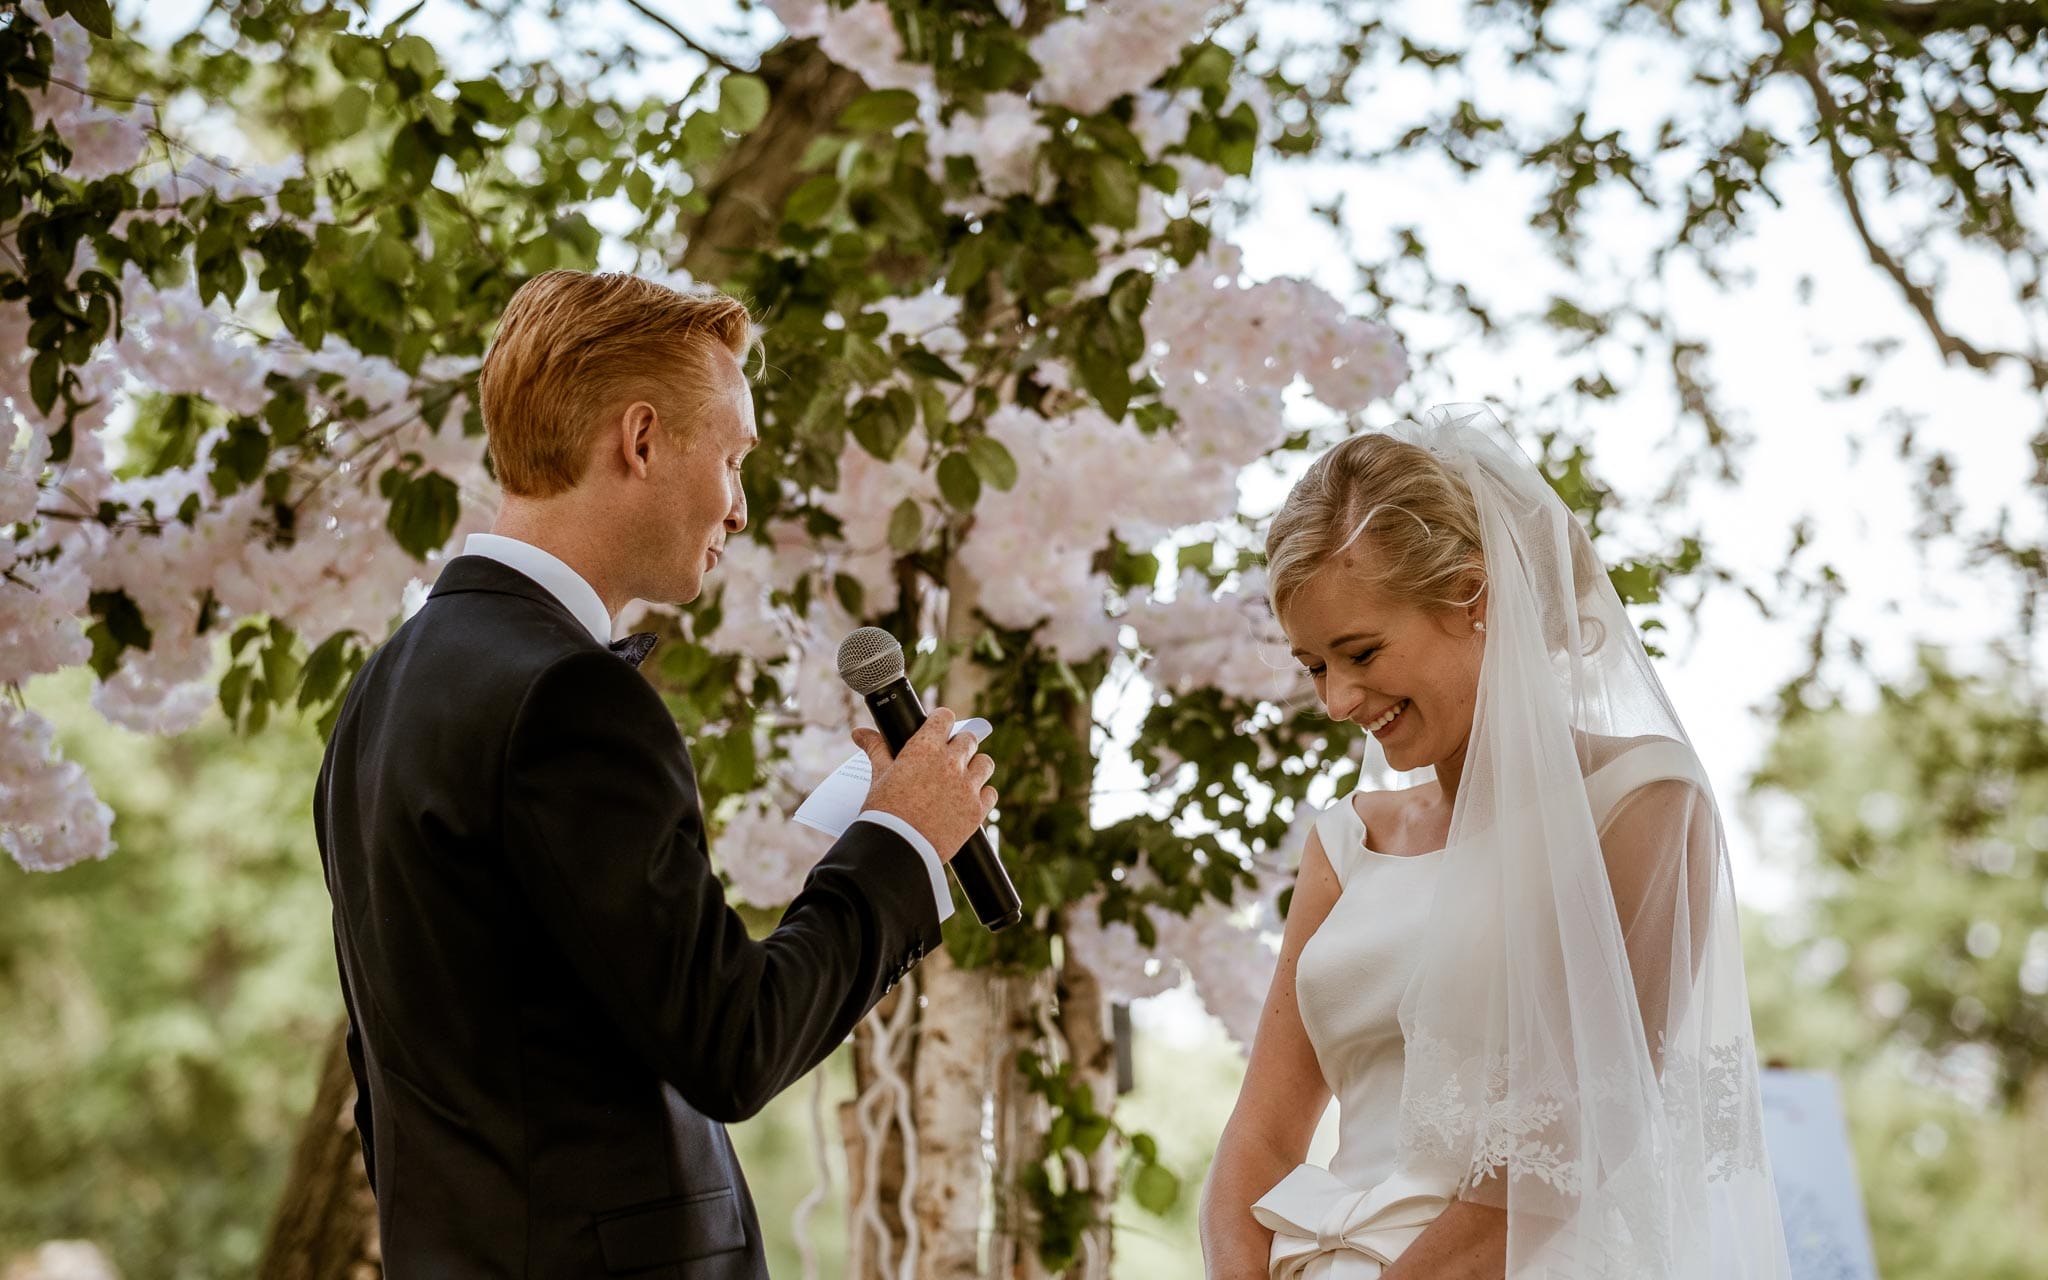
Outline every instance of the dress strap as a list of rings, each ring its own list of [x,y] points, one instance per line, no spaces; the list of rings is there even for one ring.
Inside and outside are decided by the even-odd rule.
[[[1337,797],[1318,819],[1314,827],[1322,842],[1325,853],[1341,886],[1347,883],[1362,857],[1366,830],[1350,795]]]
[[[1690,746],[1676,740],[1658,737],[1646,739],[1628,748],[1587,778],[1588,797],[1597,827],[1603,826],[1621,801],[1634,791],[1655,781],[1674,780],[1689,782],[1703,791],[1709,790],[1703,767]]]

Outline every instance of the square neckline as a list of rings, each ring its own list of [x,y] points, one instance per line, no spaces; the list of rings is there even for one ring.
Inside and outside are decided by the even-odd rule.
[[[1450,846],[1446,844],[1433,849],[1407,854],[1388,853],[1371,849],[1365,842],[1369,837],[1369,825],[1355,803],[1356,797],[1366,794],[1401,794],[1411,790],[1419,790],[1419,786],[1385,792],[1374,792],[1354,791],[1344,798],[1359,828],[1357,843],[1358,851],[1370,857],[1394,861],[1406,861],[1436,856],[1446,852]],[[1421,786],[1432,785],[1424,782]]]
[[[1603,775],[1620,779],[1620,793],[1650,780],[1665,777],[1684,778],[1704,787],[1704,770],[1688,744],[1658,735],[1646,735],[1630,740],[1626,746],[1584,777],[1591,797]],[[1355,790],[1342,799],[1358,829],[1354,850],[1376,860],[1395,862],[1429,859],[1447,852],[1451,844],[1410,854],[1393,854],[1371,849],[1365,842],[1369,837],[1369,825],[1354,801],[1361,794],[1404,794],[1421,786],[1382,792]],[[1609,806],[1596,803],[1596,823]],[[1683,762],[1674,762],[1669,755],[1674,751],[1683,756]],[[1608,797],[1610,803],[1621,798],[1619,793]]]

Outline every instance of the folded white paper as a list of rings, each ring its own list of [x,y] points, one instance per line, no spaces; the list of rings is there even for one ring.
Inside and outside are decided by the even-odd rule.
[[[795,821],[836,838],[852,825],[863,808],[872,779],[871,763],[864,752],[856,751],[808,796],[793,815]],[[976,717],[957,722],[952,734],[971,733],[977,742],[986,738],[993,728],[988,719]]]

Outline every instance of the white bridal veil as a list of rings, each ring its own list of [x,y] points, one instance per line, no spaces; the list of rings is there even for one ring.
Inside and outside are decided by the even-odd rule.
[[[1473,729],[1420,963],[1400,1007],[1408,1054],[1399,1114],[1403,1168],[1507,1212],[1510,1280],[1784,1280],[1789,1270],[1763,1134],[1759,1082],[1726,848],[1718,808],[1674,711],[1583,528],[1486,409],[1457,405],[1390,432],[1432,451],[1472,489],[1480,519],[1487,584],[1485,645]],[[1626,751],[1659,766],[1607,772],[1631,779],[1624,794],[1589,797],[1587,778]]]

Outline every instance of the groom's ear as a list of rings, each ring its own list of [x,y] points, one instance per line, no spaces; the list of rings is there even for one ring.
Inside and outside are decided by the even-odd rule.
[[[625,468],[639,478],[646,479],[654,449],[661,440],[662,426],[657,409],[648,401],[635,401],[624,408],[614,424],[610,440]]]

